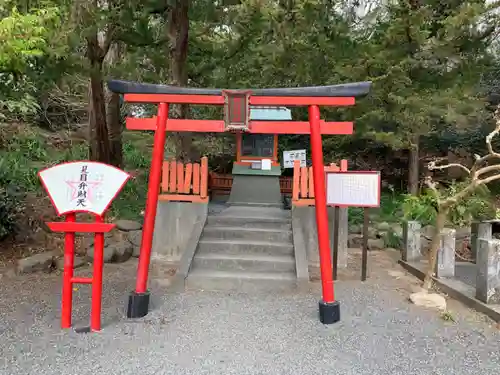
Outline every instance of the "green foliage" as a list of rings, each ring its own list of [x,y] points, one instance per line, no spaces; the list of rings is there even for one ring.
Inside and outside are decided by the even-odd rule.
[[[364,221],[364,212],[363,208],[355,207],[349,207],[348,210],[348,220],[349,224],[356,225],[362,225]]]
[[[398,249],[402,248],[403,242],[403,241],[402,237],[391,228],[383,237],[385,244],[386,247],[391,248]]]
[[[12,117],[25,117],[34,113],[40,108],[33,94],[36,90],[36,83],[29,74],[36,70],[37,60],[45,55],[50,44],[49,40],[52,33],[59,28],[58,7],[48,7],[41,9],[35,9],[25,13],[19,12],[17,8],[13,7],[8,10],[3,4],[0,8],[0,15],[4,15],[0,20],[0,121]]]
[[[387,191],[382,192],[380,201],[382,202],[378,211],[378,216],[380,217],[381,221],[394,222],[398,221],[401,216],[402,216],[401,207],[404,197],[403,195],[394,191],[392,187]]]
[[[389,189],[382,192],[380,208],[377,209],[373,208],[369,210],[370,217],[376,217],[377,221],[382,221],[390,223],[399,221],[402,215],[402,206],[405,196],[396,192],[392,189]],[[349,207],[348,212],[350,224],[360,225],[363,224],[364,216],[364,209],[357,207]]]
[[[38,177],[39,170],[64,162],[74,160],[86,160],[88,151],[85,143],[72,143],[69,133],[67,138],[61,143],[59,139],[51,139],[51,133],[46,133],[36,129],[23,128],[16,131],[7,131],[4,125],[0,130],[0,236],[9,234],[15,230],[15,220],[18,215],[22,196],[28,194],[35,196],[46,196]],[[116,217],[131,219],[139,219],[145,203],[151,154],[152,136],[147,134],[138,135],[133,134],[125,138],[124,145],[124,169],[130,173],[132,177],[112,205],[110,215]]]
[[[412,2],[405,0],[377,3],[366,17],[360,19],[351,3],[326,0],[265,1],[246,0],[225,2],[191,0],[189,12],[190,21],[187,74],[190,86],[235,88],[286,87],[333,84],[365,80],[373,80],[373,92],[350,109],[322,109],[322,117],[327,120],[356,120],[356,136],[323,137],[325,157],[330,161],[348,157],[350,166],[360,169],[384,169],[384,177],[407,175],[407,166],[396,165],[392,153],[408,147],[413,135],[422,136],[422,153],[434,154],[456,148],[471,150],[484,143],[484,134],[488,127],[484,106],[482,75],[488,72],[488,93],[497,88],[498,59],[494,54],[492,40],[498,27],[498,17],[484,1]],[[122,43],[124,54],[120,61],[105,69],[103,76],[151,82],[167,82],[171,66],[167,56],[170,47],[167,8],[174,3],[156,0],[137,2],[121,0],[96,10],[92,2],[65,0],[45,0],[25,1],[5,0],[0,5],[0,117],[18,120],[36,112],[46,118],[48,106],[67,126],[66,108],[77,108],[79,114],[73,122],[86,123],[89,68],[86,64],[86,37],[97,30],[112,30],[116,41]],[[36,174],[39,169],[59,161],[86,158],[86,144],[80,143],[61,148],[47,147],[47,139],[34,132],[21,137],[13,136],[5,146],[0,143],[0,155],[6,166],[0,170],[2,184],[15,185],[28,192],[39,192],[40,188]],[[146,135],[132,138],[128,136],[124,143],[125,168],[134,175],[113,206],[113,214],[137,218],[144,205],[152,137]],[[435,215],[435,199],[425,191],[420,198],[403,197],[393,192],[385,192],[377,214],[383,221],[394,222],[401,216],[431,223]],[[204,135],[193,142],[202,154],[209,155],[212,164],[223,165],[222,158],[233,159],[233,138]],[[450,213],[452,222],[459,222],[472,215],[487,214],[487,199],[473,197]],[[280,137],[280,148],[309,148],[309,136]],[[190,111],[192,118],[221,118],[221,108],[194,106]],[[363,223],[363,209],[349,208],[350,223]],[[307,119],[307,110],[293,107],[293,118]],[[389,181],[399,187],[402,181]]]
[[[455,323],[456,321],[456,319],[454,315],[449,311],[443,311],[445,312],[441,312],[440,316],[442,320],[447,321],[445,322],[450,322]]]
[[[463,226],[470,225],[471,222],[477,220],[490,220],[494,218],[496,213],[494,199],[488,187],[483,185],[477,189],[473,195],[458,203],[450,210],[449,217],[449,221],[457,226]],[[454,195],[463,189],[466,183],[456,183],[458,184],[453,184],[448,188],[447,193],[450,196]]]
[[[0,187],[0,241],[12,234],[16,232],[16,226],[17,216],[19,212],[19,201],[16,196],[1,186]]]
[[[460,201],[450,209],[448,216],[448,223],[457,227],[469,225],[472,221],[490,219],[494,218],[496,214],[493,197],[486,186],[481,186],[474,194],[462,201]],[[434,193],[429,190],[425,190],[418,196],[406,195],[403,204],[404,219],[418,221],[423,225],[432,225],[435,221],[437,213],[437,199]],[[442,190],[443,198],[452,196],[464,188],[467,182],[461,183],[452,183],[445,189]]]
[[[404,220],[409,221],[418,221],[423,225],[427,225],[432,224],[435,220],[437,213],[437,200],[435,196],[429,190],[425,190],[418,196],[414,196],[409,194],[405,196],[402,207],[403,211],[403,216]]]
[[[145,204],[147,191],[149,170],[151,158],[151,152],[152,136],[144,135],[146,136],[127,139],[124,143],[124,156],[125,170],[132,174],[132,178],[127,183],[111,206],[111,216],[134,220],[139,219],[144,208]]]
[[[490,15],[490,9],[481,1],[467,2],[459,0],[448,4],[416,3],[403,0],[389,3],[385,16],[378,17],[369,29],[372,35],[361,54],[360,65],[361,75],[374,81],[373,93],[368,101],[360,103],[357,110],[361,117],[358,123],[368,130],[367,135],[397,148],[408,148],[412,135],[428,135],[434,132],[440,133],[444,126],[451,125],[462,132],[484,120],[484,104],[477,94],[477,83],[485,67],[493,62],[486,51],[491,42],[491,33],[499,19]],[[478,28],[481,19],[487,19],[493,27]]]

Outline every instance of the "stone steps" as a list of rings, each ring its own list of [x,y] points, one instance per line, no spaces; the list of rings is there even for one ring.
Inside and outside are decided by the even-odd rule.
[[[214,225],[205,227],[201,240],[206,240],[256,240],[266,242],[283,242],[290,243],[292,240],[292,230],[269,228],[253,228],[233,226],[216,226]]]
[[[210,290],[230,290],[246,292],[252,292],[258,290],[267,290],[271,291],[290,290],[296,287],[296,273],[290,212],[272,207],[251,207],[231,206],[218,214],[209,216],[197,248],[186,283],[187,288]]]
[[[186,287],[189,289],[214,290],[226,290],[237,291],[247,293],[266,291],[272,292],[293,290],[296,286],[296,276],[294,272],[279,272],[265,273],[243,272],[237,271],[235,272],[194,269],[189,275],[186,281]]]
[[[218,271],[228,271],[233,272],[250,270],[255,273],[262,272],[295,272],[295,261],[293,256],[289,255],[275,256],[269,255],[247,254],[208,253],[204,254],[198,254],[193,261],[193,268]]]
[[[233,216],[224,216],[209,216],[207,219],[207,227],[218,226],[233,226],[241,228],[267,229],[284,230],[291,230],[291,221],[289,218],[271,217],[255,217]]]
[[[293,243],[284,243],[260,241],[236,240],[222,240],[206,239],[199,242],[197,254],[221,252],[231,254],[250,253],[257,254],[280,255],[294,255]]]

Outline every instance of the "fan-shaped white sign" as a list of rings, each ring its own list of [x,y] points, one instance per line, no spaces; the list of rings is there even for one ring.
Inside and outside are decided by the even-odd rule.
[[[58,215],[61,215],[74,212],[88,212],[98,215],[102,215],[106,210],[130,177],[129,174],[115,167],[103,163],[87,161],[76,161],[62,164],[40,171],[39,176],[43,184],[49,195]]]

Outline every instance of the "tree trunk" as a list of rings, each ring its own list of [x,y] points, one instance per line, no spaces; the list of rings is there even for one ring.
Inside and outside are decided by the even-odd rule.
[[[105,98],[102,75],[102,63],[93,61],[91,64],[90,81],[89,126],[90,134],[89,151],[90,159],[104,163],[109,164],[111,163],[110,157],[111,153],[110,150],[107,124],[106,119],[106,105]]]
[[[123,158],[122,135],[124,127],[121,115],[121,110],[120,95],[116,93],[111,92],[106,88],[106,110],[110,147],[110,163],[119,168],[123,167]],[[119,63],[122,57],[123,47],[120,43],[113,43],[109,50],[104,62],[107,66],[112,67]]]
[[[110,164],[119,168],[123,168],[123,158],[122,135],[124,127],[121,115],[121,111],[120,98],[119,94],[113,93],[108,93],[107,103],[106,101],[107,109],[106,111],[107,115],[107,120],[109,133],[110,153]]]
[[[436,266],[437,257],[440,246],[441,240],[441,233],[444,228],[449,209],[447,206],[445,207],[440,207],[436,219],[435,232],[432,239],[431,245],[428,256],[428,267],[423,283],[423,289],[428,291],[432,285],[432,278],[434,274]]]
[[[414,135],[411,140],[411,143],[409,151],[409,164],[408,168],[409,172],[408,179],[408,193],[413,195],[417,195],[419,188],[419,166],[420,162],[419,157],[419,145],[420,135]]]
[[[90,68],[89,109],[89,153],[90,159],[108,164],[113,164],[111,157],[112,154],[110,146],[107,116],[106,99],[103,78],[103,70],[104,60],[112,43],[112,25],[107,24],[107,31],[100,31],[96,26],[91,32],[90,29],[86,39],[87,47],[86,56],[88,60]],[[86,21],[91,24],[97,22],[91,18],[98,11],[101,6],[110,6],[107,2],[101,3],[97,0],[80,4],[87,18]]]
[[[170,68],[170,84],[178,86],[187,86],[188,77],[187,72],[187,60],[188,46],[189,24],[188,9],[189,11],[189,0],[173,0],[173,5],[169,8],[168,17],[169,58]],[[193,137],[191,133],[176,133],[175,137],[176,143],[176,156],[178,160],[188,160],[192,159],[194,155],[193,144]],[[187,105],[173,105],[171,114],[173,118],[186,118],[188,114],[188,109]]]

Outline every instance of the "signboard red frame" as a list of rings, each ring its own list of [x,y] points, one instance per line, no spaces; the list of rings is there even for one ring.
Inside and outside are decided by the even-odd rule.
[[[103,272],[104,233],[110,232],[116,225],[104,222],[104,214],[130,178],[129,174],[113,166],[102,163],[86,160],[81,160],[64,163],[44,169],[38,172],[40,180],[58,216],[65,215],[65,222],[47,222],[48,227],[55,232],[61,232],[65,234],[62,296],[61,328],[70,328],[72,319],[73,284],[92,284],[90,326],[80,332],[95,331],[100,331],[101,325],[102,284]],[[44,171],[65,165],[84,164],[99,165],[108,168],[113,168],[121,172],[124,182],[115,187],[116,191],[106,204],[102,210],[97,211],[90,209],[73,210],[61,212],[56,204],[53,194],[49,189],[47,184],[42,177]],[[92,277],[74,277],[75,235],[77,233],[94,233],[94,249],[93,272]],[[94,216],[94,222],[76,222],[76,213],[88,213]]]
[[[375,208],[380,207],[381,197],[381,175],[379,171],[325,171],[326,192],[328,197],[328,192],[329,188],[328,183],[328,174],[342,174],[347,175],[345,174],[354,175],[369,175],[378,174],[378,179],[377,204],[372,205],[344,204],[339,204],[326,201],[329,206],[343,207],[341,208],[350,207]]]

